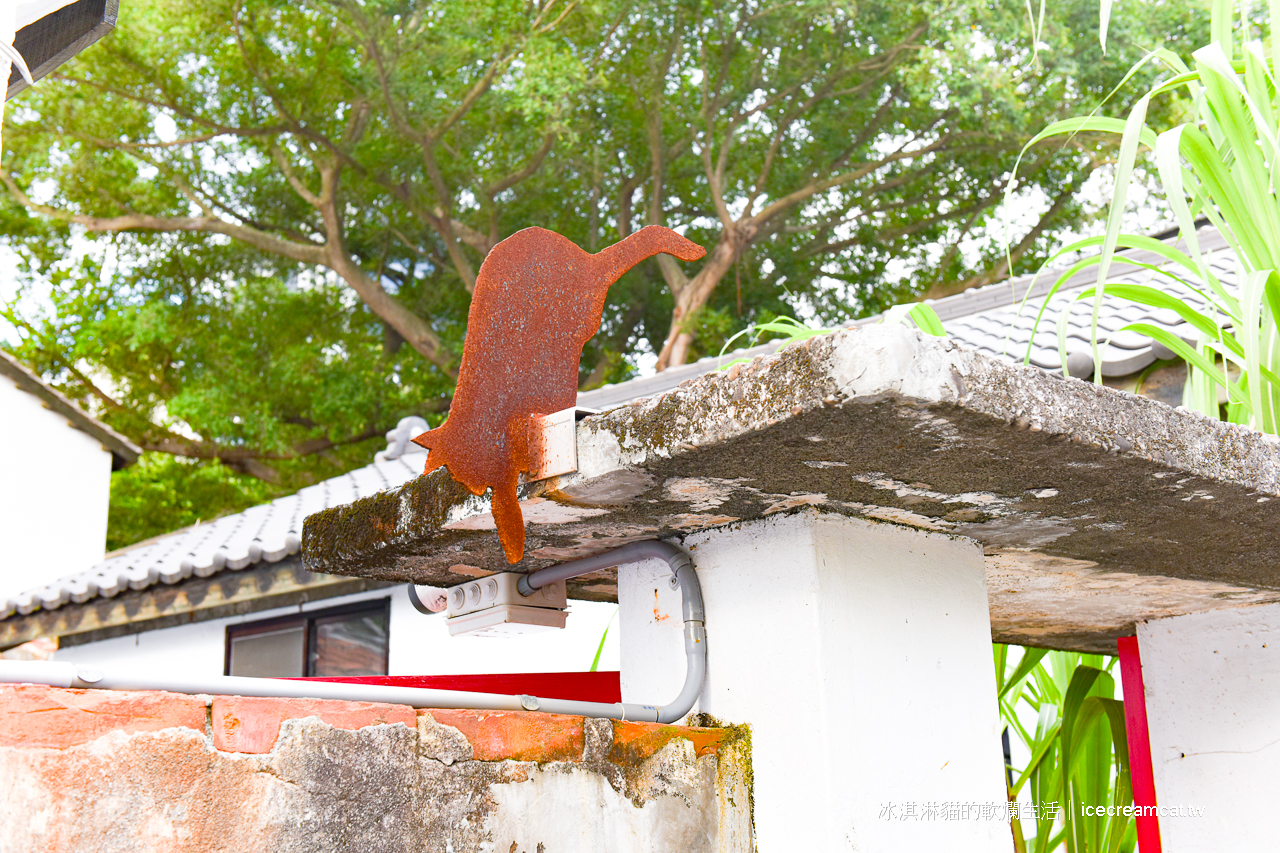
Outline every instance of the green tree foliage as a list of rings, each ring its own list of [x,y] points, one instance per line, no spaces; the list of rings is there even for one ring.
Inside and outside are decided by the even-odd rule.
[[[1210,41],[1194,51],[1190,64],[1168,49],[1149,57],[1165,69],[1163,78],[1139,98],[1125,119],[1084,116],[1049,125],[1028,144],[1089,130],[1118,141],[1118,166],[1105,235],[1068,244],[1060,253],[1098,248],[1100,253],[1078,262],[1071,272],[1097,266],[1097,285],[1081,292],[1076,299],[1093,301],[1093,345],[1095,381],[1101,382],[1102,347],[1096,321],[1105,293],[1176,313],[1194,330],[1196,340],[1190,343],[1164,329],[1143,322],[1125,326],[1166,346],[1188,365],[1184,402],[1192,409],[1280,435],[1280,206],[1277,202],[1280,99],[1275,80],[1277,36],[1272,16],[1280,13],[1280,3],[1261,7],[1231,0],[1212,0]],[[1164,198],[1181,234],[1182,246],[1163,245],[1143,235],[1121,233],[1121,220],[1129,193],[1130,176],[1144,153],[1153,158]],[[1107,283],[1114,251],[1128,248],[1152,250],[1164,261],[1150,267],[1160,286]],[[1200,221],[1209,221],[1226,240],[1237,265],[1238,289],[1227,287],[1216,275],[1196,233]],[[1172,121],[1152,115],[1152,107],[1179,93],[1194,106]],[[1059,320],[1059,346],[1065,355],[1065,312]],[[1050,290],[1051,297],[1066,279],[1061,275]]]
[[[10,305],[4,316],[23,331],[17,354],[146,450],[222,467],[256,501],[256,479],[284,491],[368,459],[379,435],[407,413],[440,418],[452,392],[476,270],[492,245],[528,224],[550,227],[594,251],[649,223],[681,227],[711,251],[698,265],[659,259],[640,266],[612,289],[601,332],[583,355],[583,386],[627,378],[637,352],[660,353],[660,367],[716,351],[734,332],[774,316],[816,315],[827,322],[997,276],[1004,253],[960,251],[987,232],[1018,149],[1034,127],[1096,105],[1148,45],[1195,29],[1194,5],[1143,1],[1113,17],[1105,56],[1098,47],[1096,0],[1051,4],[1036,53],[1027,41],[1025,5],[1015,1],[919,0],[895,4],[683,2],[383,0],[138,0],[123,5],[117,32],[9,104],[4,136],[2,227],[33,285],[49,289],[44,315]],[[1046,198],[1048,211],[1012,249],[1016,265],[1034,264],[1051,247],[1053,234],[1081,213],[1074,192],[1107,155],[1081,135],[1066,152],[1025,159],[1020,193]]]
[[[1099,103],[1136,57],[1148,32],[1189,26],[1192,8],[1154,3],[1112,30],[1111,51],[1103,56],[1095,38],[1082,37],[1097,24],[1095,3],[1059,3],[1040,32],[1046,48],[1033,60],[1022,5],[941,1],[898,4],[677,4],[634,12],[620,19],[619,40],[630,48],[609,55],[608,87],[595,92],[602,147],[618,160],[615,221],[691,225],[689,234],[709,247],[710,255],[695,271],[658,259],[666,287],[649,292],[645,304],[671,312],[646,322],[646,336],[661,352],[658,369],[716,349],[718,323],[705,314],[793,313],[783,301],[802,297],[826,319],[877,310],[927,288],[934,296],[991,280],[1003,273],[997,241],[975,264],[960,251],[963,240],[982,235],[1002,195],[1013,152],[1038,128],[1040,118]],[[1078,138],[1071,157],[1040,157],[1022,173],[1022,192],[1047,196],[1049,209],[1011,251],[1020,265],[1042,255],[1053,232],[1081,215],[1075,192],[1104,159],[1089,138]]]
[[[202,463],[162,453],[144,453],[134,466],[113,474],[106,549],[112,551],[143,540],[269,500],[275,492],[270,485],[254,478],[241,476],[217,461]]]

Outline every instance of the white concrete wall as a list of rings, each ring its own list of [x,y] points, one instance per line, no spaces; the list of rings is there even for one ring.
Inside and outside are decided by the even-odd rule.
[[[1155,619],[1138,627],[1157,800],[1161,807],[1191,807],[1204,809],[1203,816],[1160,816],[1164,852],[1271,850],[1278,847],[1271,818],[1280,790],[1280,645],[1280,604]]]
[[[105,547],[112,456],[93,438],[69,425],[63,417],[43,407],[41,401],[0,376],[0,599],[87,569],[102,559]]]
[[[388,589],[323,600],[300,607],[274,609],[244,616],[211,620],[59,649],[54,656],[55,660],[145,669],[150,673],[199,676],[223,675],[226,626],[391,596],[389,675],[407,675],[581,671],[588,670],[606,627],[616,612],[615,604],[573,601],[565,630],[512,638],[449,637],[444,617],[422,615],[412,608],[404,585]],[[614,619],[598,669],[616,671],[619,667],[619,629]]]
[[[708,677],[697,709],[726,723],[751,725],[758,844],[762,850],[859,851],[893,853],[909,850],[1006,851],[1013,847],[1008,823],[1000,820],[887,820],[886,807],[894,803],[899,818],[909,803],[920,809],[945,803],[1003,804],[1005,793],[982,550],[972,541],[842,517],[803,514],[708,532],[687,539],[697,565],[707,609]],[[665,564],[648,562],[620,569],[623,701],[669,701],[679,689],[683,669],[679,595],[668,587]]]

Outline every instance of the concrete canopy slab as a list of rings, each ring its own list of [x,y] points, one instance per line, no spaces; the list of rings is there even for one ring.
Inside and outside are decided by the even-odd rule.
[[[303,562],[313,571],[446,586],[498,570],[529,571],[645,538],[677,536],[781,513],[830,512],[972,538],[984,545],[994,640],[1114,654],[1116,637],[1131,633],[1140,620],[1279,600],[1280,447],[1275,438],[1126,393],[1017,366],[899,326],[873,326],[825,335],[580,422],[577,435],[579,471],[521,487],[521,499],[530,503],[526,558],[508,567],[488,517],[488,499],[472,496],[440,470],[391,491],[308,517],[303,536]],[[570,583],[571,596],[600,601],[616,597],[616,578],[607,570]]]

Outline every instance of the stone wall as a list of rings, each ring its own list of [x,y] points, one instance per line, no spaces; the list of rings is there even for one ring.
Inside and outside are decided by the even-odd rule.
[[[26,685],[0,687],[0,849],[7,853],[103,850],[179,853],[216,850],[324,853],[328,851],[481,851],[497,853],[566,853],[606,851],[752,851],[749,737],[744,730],[667,726],[532,713],[434,710],[365,703],[60,689]]]

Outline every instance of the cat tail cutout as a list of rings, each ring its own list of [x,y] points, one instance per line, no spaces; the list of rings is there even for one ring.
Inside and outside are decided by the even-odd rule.
[[[491,510],[506,559],[511,565],[520,562],[524,557],[525,534],[524,522],[518,498],[516,481],[494,485],[491,494]]]

